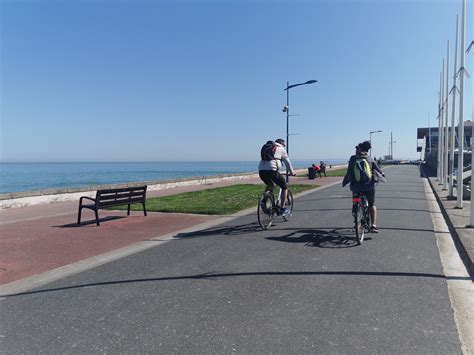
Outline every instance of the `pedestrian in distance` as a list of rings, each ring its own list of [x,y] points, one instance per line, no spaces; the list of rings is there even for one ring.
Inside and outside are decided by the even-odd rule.
[[[322,161],[320,161],[320,172],[321,176],[323,173],[326,178],[326,164]]]
[[[312,166],[315,172],[315,176],[317,177],[318,175],[321,179],[321,167],[319,165],[313,164],[312,165]]]

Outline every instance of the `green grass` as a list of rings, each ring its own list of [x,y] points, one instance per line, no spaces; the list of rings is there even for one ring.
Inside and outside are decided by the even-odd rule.
[[[239,184],[230,186],[215,188],[160,197],[147,198],[146,205],[147,211],[156,212],[190,213],[196,214],[225,215],[235,213],[241,210],[257,205],[258,200],[264,189],[264,185],[248,184]],[[304,185],[297,184],[289,186],[294,195],[300,192],[318,187],[315,185]],[[141,211],[143,207],[139,204],[130,206],[133,211]],[[127,209],[126,205],[113,209]]]
[[[348,168],[340,168],[342,169],[331,170],[327,170],[326,173],[327,176],[344,177],[346,175],[347,169]]]

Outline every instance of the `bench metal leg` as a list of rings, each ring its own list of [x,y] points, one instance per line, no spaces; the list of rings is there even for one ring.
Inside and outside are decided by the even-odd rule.
[[[130,214],[130,206],[132,205],[128,204],[127,215],[128,217]]]
[[[147,216],[146,207],[145,208],[145,203],[142,203],[143,206],[144,216]]]
[[[98,211],[97,209],[93,210],[95,211],[96,223],[97,226],[101,225],[100,224],[99,220]]]
[[[77,222],[78,226],[81,222],[81,216],[82,210],[82,206],[79,206],[78,217]]]

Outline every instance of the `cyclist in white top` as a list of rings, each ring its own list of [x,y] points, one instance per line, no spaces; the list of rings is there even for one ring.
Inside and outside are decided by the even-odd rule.
[[[266,184],[266,191],[273,191],[274,185],[278,185],[282,189],[280,205],[280,210],[282,214],[288,214],[290,209],[284,208],[288,193],[288,186],[284,176],[280,173],[283,169],[282,160],[290,175],[297,176],[293,169],[291,162],[285,149],[285,142],[282,138],[275,140],[272,154],[264,154],[262,149],[261,160],[258,167],[261,180]],[[269,141],[267,144],[271,145]]]

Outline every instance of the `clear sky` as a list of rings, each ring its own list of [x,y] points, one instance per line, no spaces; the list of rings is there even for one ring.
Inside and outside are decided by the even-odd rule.
[[[461,13],[462,0],[340,0],[322,1],[219,0],[172,1],[0,0],[1,32],[1,161],[233,161],[258,160],[261,145],[268,140],[286,136],[286,115],[281,111],[286,102],[285,83],[296,84],[315,78],[319,83],[290,89],[290,113],[290,139],[290,156],[295,159],[346,159],[353,153],[355,144],[369,138],[369,131],[384,131],[372,135],[374,156],[388,155],[390,135],[393,131],[394,158],[416,158],[416,128],[436,125],[439,75],[446,52],[447,40],[451,40],[451,61],[453,65],[456,14]],[[472,80],[466,80],[466,120],[472,116]],[[468,0],[467,44],[473,39],[473,1]],[[473,75],[471,52],[465,64]]]

